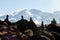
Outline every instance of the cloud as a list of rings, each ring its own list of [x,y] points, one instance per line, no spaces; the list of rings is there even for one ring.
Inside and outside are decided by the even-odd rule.
[[[0,17],[5,15],[7,14],[2,14],[1,12]]]
[[[8,11],[10,12],[4,13],[0,13],[0,16],[9,15],[15,16],[17,14],[23,10],[27,8],[22,8],[24,9],[17,9]]]
[[[0,20],[4,21],[5,20],[0,18]]]
[[[30,9],[26,9],[26,10],[25,9],[22,9],[20,10],[20,9],[13,10],[9,12],[8,13],[0,14],[0,16],[2,16],[3,19],[2,20],[4,19],[5,16],[3,16],[8,14],[8,15],[12,15],[9,17],[9,19],[11,22],[16,22],[17,20],[19,20],[19,17],[21,16],[21,14],[23,14],[23,16],[25,16],[24,18],[28,19],[29,20],[30,17],[32,17],[35,23],[35,24],[40,24],[41,21],[44,21],[44,23],[49,23],[53,18],[56,18],[58,20],[58,22],[60,22],[59,20],[60,20],[59,18],[60,18],[59,12],[57,12],[57,14],[56,13],[54,14],[54,13],[50,14],[46,12],[46,13],[45,12],[40,12],[38,13],[38,11],[34,11],[34,13],[31,12],[31,11],[29,11]],[[24,12],[24,13],[21,12]],[[25,10],[25,11],[24,10]],[[25,14],[24,14],[25,13]],[[55,14],[56,14],[56,15]],[[58,15],[58,16],[57,15]],[[57,17],[56,16],[57,16]]]
[[[32,15],[31,11],[30,13],[28,9],[26,12],[29,16],[33,16]]]
[[[35,24],[39,24],[38,20],[35,19],[34,22]]]
[[[9,21],[14,22],[18,21],[17,20],[16,18],[10,18]]]

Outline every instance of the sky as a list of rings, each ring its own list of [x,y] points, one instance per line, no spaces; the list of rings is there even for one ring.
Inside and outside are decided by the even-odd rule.
[[[17,13],[21,11],[19,10],[28,9],[37,9],[43,12],[47,12],[55,14],[54,13],[52,13],[56,11],[60,13],[60,0],[0,0],[0,16],[3,16],[7,14],[12,15],[14,15],[14,12],[18,12]],[[60,15],[58,13],[59,17],[57,17],[57,21],[60,17]]]
[[[8,13],[15,10],[18,10],[26,8],[29,9],[37,9],[45,12],[49,12],[60,11],[60,0],[0,0],[0,14],[4,13]]]

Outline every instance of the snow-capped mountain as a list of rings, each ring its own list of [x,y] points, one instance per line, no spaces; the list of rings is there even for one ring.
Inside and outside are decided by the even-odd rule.
[[[55,18],[57,20],[57,22],[60,22],[59,20],[60,20],[59,18],[60,18],[60,16],[58,12],[54,14],[54,13],[43,12],[44,12],[36,9],[25,9],[17,12],[16,11],[12,13],[13,15],[9,15],[9,19],[10,21],[15,22],[21,19],[21,16],[24,16],[25,19],[29,20],[31,16],[34,21],[36,24],[40,24],[41,23],[41,21],[44,21],[44,23],[50,23],[53,18]],[[0,16],[0,19],[5,19],[5,17],[6,15],[3,16]],[[13,16],[14,15],[14,16]]]

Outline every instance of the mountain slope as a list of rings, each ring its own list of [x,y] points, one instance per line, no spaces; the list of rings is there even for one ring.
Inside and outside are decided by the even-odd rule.
[[[56,18],[59,23],[60,21],[59,21],[60,19],[59,18],[60,18],[60,16],[58,16],[56,17],[56,15],[58,15],[59,14],[47,13],[47,12],[42,12],[43,11],[37,10],[37,9],[30,9],[28,10],[28,9],[24,9],[24,10],[17,12],[12,13],[13,15],[9,15],[9,19],[10,19],[10,21],[15,22],[21,19],[21,16],[24,16],[25,19],[29,20],[30,17],[32,17],[33,20],[34,20],[35,23],[37,24],[40,24],[41,23],[41,21],[44,21],[44,23],[50,23],[51,20],[52,20],[53,18]],[[5,17],[6,15],[3,16],[0,16],[0,19],[5,19]],[[14,16],[13,16],[14,15]]]

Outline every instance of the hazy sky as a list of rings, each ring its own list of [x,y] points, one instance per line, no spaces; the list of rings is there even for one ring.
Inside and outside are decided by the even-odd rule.
[[[47,12],[60,11],[60,0],[0,0],[0,13],[7,13],[14,10],[17,10],[25,8],[30,9],[38,9],[42,11]]]

